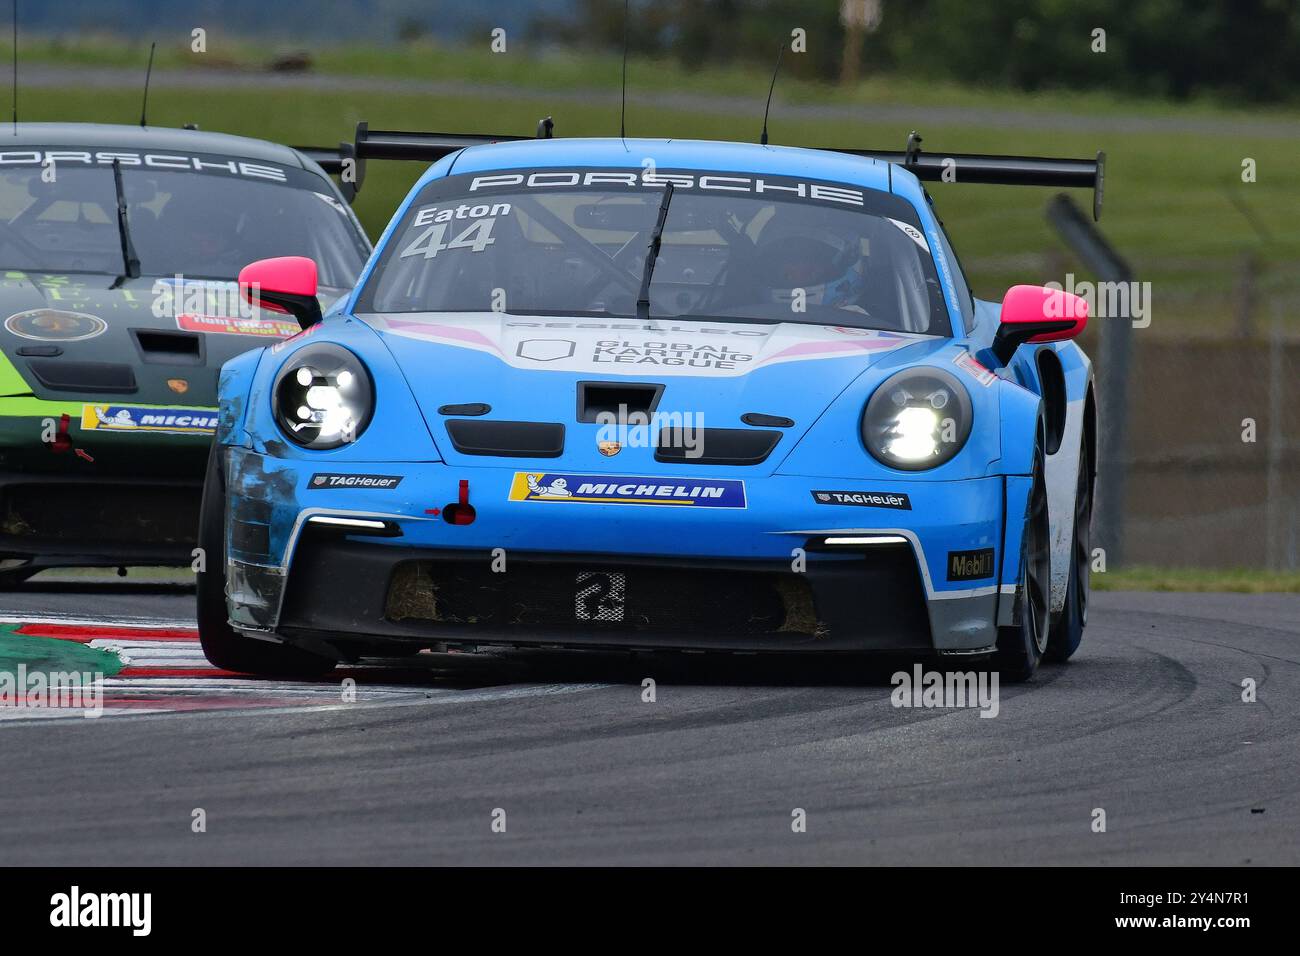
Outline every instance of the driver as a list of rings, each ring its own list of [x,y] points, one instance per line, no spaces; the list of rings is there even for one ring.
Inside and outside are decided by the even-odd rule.
[[[757,249],[758,274],[764,277],[765,292],[772,302],[792,303],[802,289],[804,302],[809,305],[842,309],[865,315],[866,311],[861,304],[866,288],[861,238],[855,236],[845,237],[829,230],[800,227],[781,231],[773,236],[764,236]]]
[[[159,212],[156,226],[152,227],[151,245],[164,244],[164,249],[159,251],[164,261],[176,261],[189,264],[189,271],[199,275],[233,278],[250,259],[246,243],[241,246],[239,236],[243,213],[209,193],[186,191],[172,196]]]

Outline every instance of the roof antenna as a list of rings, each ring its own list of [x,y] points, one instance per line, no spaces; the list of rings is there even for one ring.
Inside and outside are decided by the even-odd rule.
[[[17,85],[18,69],[18,52],[17,45],[18,23],[18,0],[12,0],[12,48],[13,69],[12,102],[13,134],[17,136],[17,115],[18,89]]]
[[[782,60],[783,54],[785,47],[785,41],[783,38],[778,51],[778,56],[772,76],[766,103],[760,140],[761,145],[768,145],[768,116],[775,83]]]
[[[622,81],[620,115],[620,138],[625,138],[626,79],[627,71],[629,0],[625,0],[624,7],[623,51],[622,68]]]
[[[142,109],[140,123],[142,128],[147,126],[146,118],[147,110],[147,100],[155,49],[157,41],[153,41],[151,46],[143,94]]]

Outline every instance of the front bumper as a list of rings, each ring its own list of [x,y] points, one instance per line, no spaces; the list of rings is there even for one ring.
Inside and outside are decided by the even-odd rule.
[[[744,507],[718,508],[510,500],[520,472],[515,468],[453,468],[441,463],[320,464],[274,458],[235,448],[228,458],[228,593],[231,624],[246,632],[329,641],[652,647],[746,650],[932,650],[981,654],[995,646],[997,625],[1010,619],[1018,561],[1003,562],[1007,483],[999,477],[957,482],[902,481],[873,483],[795,476],[744,477]],[[911,510],[818,503],[813,492],[827,489],[908,495]],[[401,476],[396,488],[322,488],[311,481],[318,472]],[[992,550],[991,573],[979,578],[949,581],[950,553]],[[624,592],[607,614],[584,614],[581,602],[593,575]],[[463,479],[476,516],[471,524],[445,521],[446,506],[457,501]],[[319,517],[363,519],[376,525],[370,530],[320,525]],[[714,479],[723,469],[698,469]]]
[[[90,403],[45,401],[27,396],[0,397],[0,567],[30,570],[60,566],[189,565],[193,559],[204,470],[212,435],[82,429],[79,419]]]
[[[202,487],[201,478],[173,478],[64,474],[35,475],[27,472],[0,472],[0,561],[31,570],[51,567],[141,565],[189,565],[193,559]]]

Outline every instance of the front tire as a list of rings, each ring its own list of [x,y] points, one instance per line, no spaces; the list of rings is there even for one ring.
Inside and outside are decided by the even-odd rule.
[[[333,669],[334,661],[291,646],[252,639],[241,634],[229,626],[226,599],[225,522],[226,496],[223,448],[214,441],[209,458],[201,505],[198,543],[204,557],[196,582],[198,627],[201,646],[209,662],[224,670],[276,678],[306,678],[319,676]]]
[[[999,628],[995,663],[1003,678],[1015,682],[1027,681],[1035,672],[1050,641],[1050,529],[1047,500],[1042,436],[1035,446],[1033,476],[1022,538],[1020,576],[1021,586],[1018,593],[1017,624]]]
[[[1070,574],[1064,608],[1060,614],[1053,617],[1049,642],[1045,657],[1048,661],[1063,662],[1069,659],[1079,647],[1087,621],[1087,612],[1090,595],[1091,553],[1092,489],[1088,441],[1081,445],[1075,500]]]

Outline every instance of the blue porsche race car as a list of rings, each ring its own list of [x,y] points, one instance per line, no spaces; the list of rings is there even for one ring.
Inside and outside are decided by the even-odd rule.
[[[1074,342],[1088,317],[1084,301],[1059,289],[1016,285],[1000,304],[975,300],[922,180],[978,182],[1092,186],[1099,210],[1102,161],[921,154],[914,141],[898,153],[665,140],[549,138],[535,140],[359,131],[353,157],[436,159],[398,210],[354,289],[321,317],[313,262],[294,256],[251,263],[239,277],[251,300],[297,317],[301,334],[226,362],[220,378],[220,420],[206,480],[199,542],[209,557],[198,584],[200,637],[208,658],[223,669],[272,675],[318,673],[340,662],[446,645],[927,654],[991,658],[1007,679],[1029,678],[1042,658],[1065,660],[1077,649],[1087,616],[1097,423],[1092,364]]]

